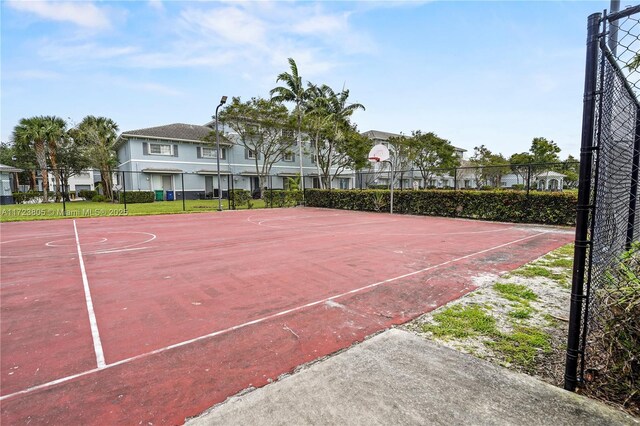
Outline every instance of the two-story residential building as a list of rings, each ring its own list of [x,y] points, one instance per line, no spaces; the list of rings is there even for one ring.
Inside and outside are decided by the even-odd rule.
[[[175,123],[167,125],[123,132],[119,137],[116,146],[119,163],[118,169],[125,178],[121,185],[125,190],[162,191],[165,198],[181,197],[183,190],[187,199],[194,199],[218,195],[216,145],[203,140],[212,133],[214,124],[198,125]],[[255,168],[256,154],[239,143],[238,136],[220,123],[220,140],[221,150],[220,161],[221,187],[223,194],[229,189],[245,189],[254,192],[259,189],[259,179]],[[288,187],[289,178],[298,176],[300,171],[300,163],[296,150],[272,166],[269,178],[268,186],[275,189],[284,189]],[[304,156],[303,163],[304,183],[305,187],[313,187],[317,180],[317,169],[311,156]],[[338,187],[346,184],[337,178],[333,185]]]

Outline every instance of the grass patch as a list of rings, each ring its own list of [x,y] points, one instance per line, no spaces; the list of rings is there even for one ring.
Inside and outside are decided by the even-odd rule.
[[[494,341],[486,344],[502,354],[507,362],[517,364],[524,367],[531,367],[534,363],[536,356],[540,353],[549,353],[551,350],[551,336],[543,331],[533,327],[517,326],[512,333],[506,334],[502,334]]]
[[[543,317],[549,327],[554,327],[558,326],[559,322],[556,318],[551,315],[547,313],[545,313],[544,312]]]
[[[423,331],[433,333],[436,337],[445,338],[463,338],[481,335],[494,335],[498,333],[495,319],[484,310],[481,306],[475,305],[464,306],[456,305],[443,310],[432,317],[438,324],[426,324],[421,327]]]
[[[559,248],[554,251],[553,252],[554,255],[566,257],[570,257],[572,258],[574,254],[574,244],[568,244]]]
[[[519,307],[509,312],[508,315],[513,318],[518,319],[529,319],[535,310],[533,308],[529,307]]]
[[[572,268],[573,266],[573,259],[565,258],[557,258],[550,260],[546,265],[550,267],[565,268]]]
[[[523,285],[511,283],[496,283],[493,287],[502,297],[508,300],[525,304],[528,304],[529,301],[534,301],[538,300],[538,296],[531,290],[527,287]]]
[[[66,215],[63,213],[63,203],[22,204],[0,206],[0,222],[19,221],[48,220],[55,219],[91,217],[120,216],[131,216],[180,213],[216,211],[218,207],[217,199],[212,200],[185,200],[184,210],[182,200],[147,203],[140,203],[128,204],[125,213],[124,204],[86,201],[75,201],[66,203]],[[253,208],[265,208],[264,200],[253,200]],[[223,209],[228,210],[227,200],[223,200]],[[246,209],[247,205],[238,206],[238,209]]]
[[[542,277],[547,278],[553,278],[554,276],[561,277],[561,274],[556,274],[547,268],[543,266],[535,265],[529,265],[531,266],[526,266],[518,269],[512,272],[512,274],[528,278]]]

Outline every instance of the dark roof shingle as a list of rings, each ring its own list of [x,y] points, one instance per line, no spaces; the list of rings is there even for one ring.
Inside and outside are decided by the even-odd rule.
[[[121,138],[129,136],[137,136],[164,139],[173,139],[198,142],[211,133],[213,129],[209,127],[205,126],[180,123],[176,123],[167,125],[141,129],[136,130],[126,131],[121,134]]]

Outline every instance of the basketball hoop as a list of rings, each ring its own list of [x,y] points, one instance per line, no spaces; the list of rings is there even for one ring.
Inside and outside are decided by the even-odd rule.
[[[380,162],[380,157],[368,157],[369,161],[374,162]]]

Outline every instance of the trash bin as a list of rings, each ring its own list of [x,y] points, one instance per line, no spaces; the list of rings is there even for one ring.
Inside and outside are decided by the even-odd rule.
[[[155,201],[163,201],[164,199],[164,191],[162,190],[155,190]]]
[[[174,201],[174,191],[166,191],[166,200],[169,201]]]

